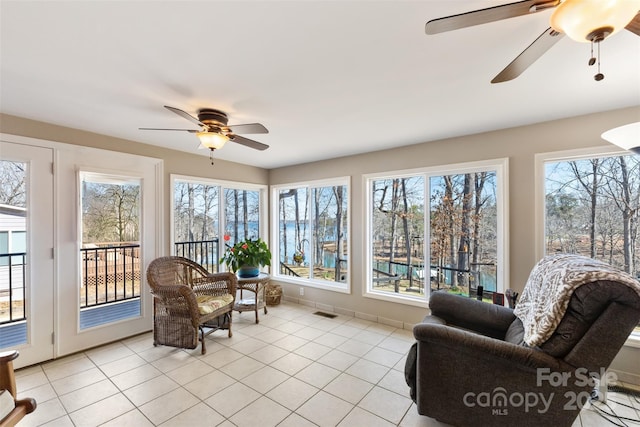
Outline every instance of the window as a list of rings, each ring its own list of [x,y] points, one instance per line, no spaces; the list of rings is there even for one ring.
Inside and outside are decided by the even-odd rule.
[[[576,253],[606,262],[618,267],[636,277],[640,277],[640,240],[637,236],[640,229],[640,157],[631,154],[617,153],[589,150],[582,150],[552,155],[541,155],[540,167],[544,167],[544,229],[544,246],[542,255],[553,253]],[[633,333],[640,338],[640,327]]]
[[[507,160],[498,160],[445,167],[367,176],[368,245],[367,296],[424,305],[431,290],[442,290],[467,296],[475,296],[482,285],[489,301],[493,292],[502,292],[506,266],[505,206],[504,199]]]
[[[349,199],[349,182],[347,177],[333,180],[273,187],[272,195],[274,242],[272,249],[280,267],[271,269],[279,279],[310,286],[341,291],[349,291]]]
[[[173,176],[173,242],[174,254],[188,258],[202,265],[210,272],[221,271],[219,260],[225,249],[225,243],[231,246],[239,241],[261,237],[267,231],[263,229],[266,223],[262,216],[266,211],[263,207],[265,186],[215,181],[197,178]],[[218,238],[225,235],[230,237],[228,241]]]

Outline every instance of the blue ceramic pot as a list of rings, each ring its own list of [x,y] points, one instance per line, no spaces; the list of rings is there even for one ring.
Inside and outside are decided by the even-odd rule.
[[[258,276],[260,272],[259,267],[251,266],[243,266],[238,269],[237,273],[240,278],[247,278],[254,277]]]

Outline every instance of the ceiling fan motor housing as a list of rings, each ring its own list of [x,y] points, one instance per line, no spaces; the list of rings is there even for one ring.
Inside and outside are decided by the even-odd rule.
[[[228,116],[223,112],[219,110],[213,109],[201,109],[198,113],[198,120],[203,123],[207,125],[222,126],[226,126],[228,122]]]

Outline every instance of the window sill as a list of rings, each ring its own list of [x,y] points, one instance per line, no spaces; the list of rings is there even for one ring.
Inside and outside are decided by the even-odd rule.
[[[424,308],[428,308],[428,302],[425,298],[419,299],[411,297],[400,295],[391,295],[385,292],[378,292],[366,291],[363,296],[367,298],[375,299],[390,302]]]
[[[309,279],[301,278],[295,278],[290,276],[280,275],[277,276],[271,276],[272,280],[284,283],[292,284],[311,288],[315,288],[330,291],[349,294],[351,291],[349,283],[339,282],[329,282]]]

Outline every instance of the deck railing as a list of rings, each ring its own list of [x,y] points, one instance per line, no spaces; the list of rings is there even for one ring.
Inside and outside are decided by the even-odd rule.
[[[211,273],[215,273],[219,272],[219,263],[218,238],[214,238],[210,240],[195,241],[174,242],[175,255],[187,258],[201,265]]]
[[[82,277],[80,303],[80,307],[85,308],[140,297],[140,244],[127,244],[121,245],[113,244],[105,247],[81,248]]]
[[[26,287],[26,252],[17,252],[13,253],[0,253],[0,324],[22,321],[26,319],[25,291]]]

